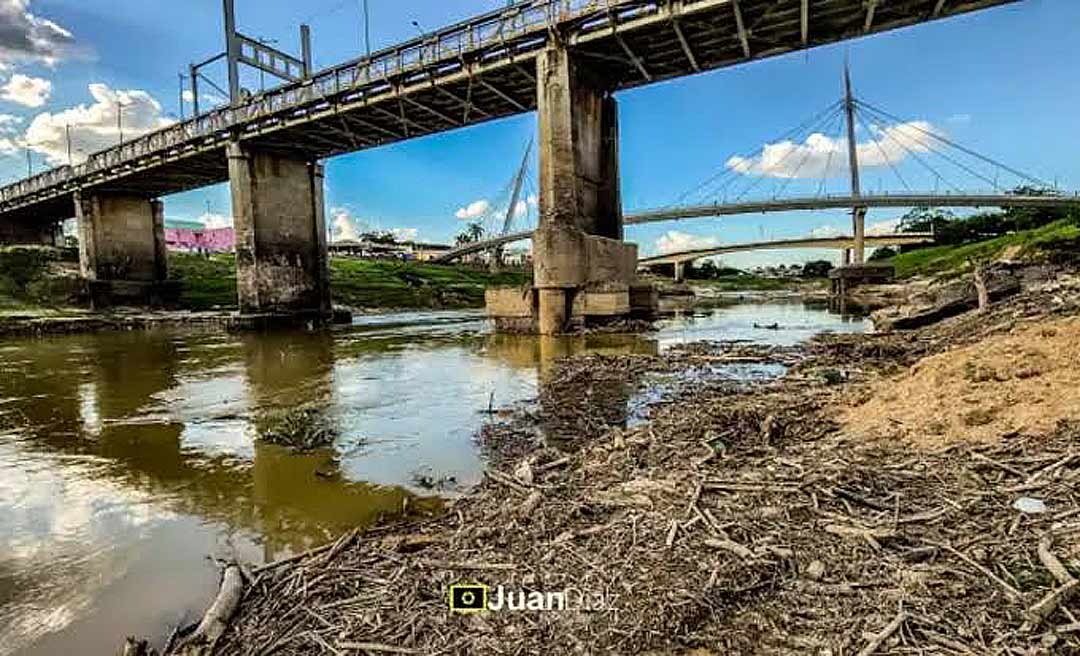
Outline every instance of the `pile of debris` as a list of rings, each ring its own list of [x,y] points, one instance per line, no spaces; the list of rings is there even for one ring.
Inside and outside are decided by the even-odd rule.
[[[880,381],[924,357],[968,344],[977,335],[1006,333],[1002,318],[1029,311],[1028,297],[1020,293],[980,316],[966,315],[914,334],[823,338],[800,354],[728,344],[700,345],[664,356],[595,356],[565,360],[547,380],[538,406],[484,432],[492,464],[482,485],[452,503],[447,514],[420,524],[349,533],[335,543],[280,563],[249,569],[239,612],[217,643],[215,654],[639,653],[643,654],[1060,653],[1080,650],[1080,608],[1072,598],[1080,586],[1080,422],[1062,419],[1047,430],[1031,425],[974,441],[954,439],[943,445],[888,439],[841,426],[836,408],[873,398]],[[619,412],[589,414],[594,406],[617,408],[648,373],[752,357],[781,360],[794,368],[787,378],[748,386],[730,383],[686,387],[643,422],[627,426]],[[451,585],[483,584],[502,609],[468,614],[450,611]]]

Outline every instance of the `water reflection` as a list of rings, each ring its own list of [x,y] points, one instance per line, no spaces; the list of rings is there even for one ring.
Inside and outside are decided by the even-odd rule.
[[[471,311],[366,317],[350,328],[334,332],[237,335],[192,331],[137,332],[8,341],[0,345],[4,376],[0,377],[0,654],[109,653],[126,633],[161,634],[184,613],[203,608],[216,583],[215,568],[203,556],[272,559],[326,541],[343,530],[425,503],[414,496],[421,478],[454,481],[459,488],[479,479],[483,463],[473,438],[490,403],[500,407],[537,396],[538,382],[551,374],[554,359],[586,352],[650,354],[671,343],[708,338],[744,338],[793,342],[824,327],[843,328],[823,313],[784,307],[733,307],[683,315],[649,336],[599,335],[541,339],[487,334],[482,316]],[[332,445],[300,455],[255,439],[296,408],[309,408],[332,429]],[[638,405],[628,385],[613,384],[605,389],[617,411],[608,420],[625,423]],[[764,334],[751,328],[754,322],[779,322],[785,329]]]

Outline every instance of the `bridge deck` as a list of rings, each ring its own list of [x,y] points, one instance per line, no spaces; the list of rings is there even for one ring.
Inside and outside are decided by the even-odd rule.
[[[747,251],[819,248],[850,248],[854,246],[854,238],[850,236],[838,236],[836,237],[812,237],[729,244],[708,248],[696,249],[653,256],[640,259],[638,263],[643,266],[694,261],[701,258]],[[866,245],[872,247],[919,244],[933,241],[933,235],[929,233],[898,233],[883,235],[868,235],[865,239]]]
[[[260,147],[293,151],[321,158],[439,132],[532,110],[536,104],[535,58],[554,29],[571,48],[592,61],[618,90],[985,8],[1018,0],[906,0],[899,2],[844,0],[536,0],[495,11],[317,74],[310,80],[269,90],[245,105],[218,109],[90,156],[84,164],[57,168],[0,189],[0,215],[25,214],[45,221],[70,215],[71,193],[82,186],[159,196],[224,181],[228,178],[223,145],[232,138],[247,139]]]
[[[775,213],[804,210],[847,209],[857,206],[870,208],[877,207],[903,208],[908,207],[1074,207],[1080,205],[1080,196],[1075,195],[959,194],[892,194],[861,196],[857,199],[850,196],[833,196],[781,199],[735,203],[663,208],[629,213],[624,218],[624,223],[628,225],[744,214]],[[489,250],[493,247],[531,238],[533,230],[522,230],[458,247],[441,255],[436,261],[448,262],[473,253]]]

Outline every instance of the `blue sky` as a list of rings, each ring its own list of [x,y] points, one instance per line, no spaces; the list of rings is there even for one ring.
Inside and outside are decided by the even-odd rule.
[[[850,57],[857,95],[906,120],[923,121],[949,137],[1067,189],[1080,189],[1080,39],[1080,3],[1070,0],[1025,0],[1005,7],[620,93],[623,204],[628,211],[671,203],[694,184],[723,169],[731,155],[752,152],[840,97],[843,60]],[[53,50],[0,51],[0,114],[17,118],[0,118],[0,181],[26,175],[25,139],[36,135],[34,170],[66,160],[54,139],[63,123],[87,124],[76,132],[75,157],[117,136],[95,122],[112,127],[116,118],[107,107],[121,101],[130,134],[179,117],[178,72],[222,49],[220,0],[0,0],[0,18],[32,14],[30,26],[56,42]],[[463,226],[454,213],[471,202],[493,198],[506,186],[536,125],[531,114],[336,158],[327,163],[327,206],[361,225],[412,230],[423,240],[449,240]],[[238,26],[248,35],[277,40],[277,47],[298,52],[297,24],[307,21],[312,27],[317,68],[359,55],[362,47],[360,0],[237,0]],[[691,221],[630,228],[627,235],[646,252],[655,252],[659,242],[696,244],[801,235],[846,225],[848,218],[840,211]],[[416,35],[414,20],[427,30],[503,4],[492,0],[370,0],[373,49]],[[197,219],[209,210],[213,220],[230,215],[226,185],[165,198],[169,219]],[[888,166],[866,168],[864,187],[902,190]],[[805,253],[746,256],[735,264],[814,256]],[[896,166],[907,178],[918,178],[918,165],[910,156]],[[797,181],[784,189],[789,194],[817,188],[819,180]],[[768,196],[784,183],[767,178],[756,193]],[[869,223],[888,221],[898,213],[881,211],[870,213]],[[846,180],[833,176],[825,188],[840,192]],[[210,74],[224,87],[224,70]],[[258,87],[258,77],[249,76],[244,84]]]

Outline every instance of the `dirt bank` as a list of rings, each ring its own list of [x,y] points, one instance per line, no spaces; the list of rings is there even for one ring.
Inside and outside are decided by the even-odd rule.
[[[660,356],[591,357],[563,360],[547,378],[539,402],[485,428],[482,435],[493,464],[485,481],[442,516],[423,524],[350,534],[317,552],[274,566],[253,569],[239,609],[215,654],[398,653],[895,654],[1074,653],[1080,649],[1079,607],[1073,602],[1080,551],[1080,423],[1071,419],[1076,406],[1046,400],[1039,421],[984,423],[970,436],[951,422],[947,445],[899,440],[844,417],[876,403],[920,405],[921,396],[884,401],[891,388],[918,391],[941,384],[946,393],[970,394],[966,386],[994,384],[965,376],[969,363],[1013,372],[1005,382],[1013,395],[1064,397],[1075,363],[1044,343],[1041,375],[1015,376],[1029,340],[1047,334],[1066,343],[1080,314],[1080,285],[1055,292],[1046,286],[1026,290],[979,315],[969,313],[914,332],[871,336],[826,336],[803,349],[761,349],[742,344],[698,344]],[[568,609],[452,613],[448,608],[449,587],[460,582],[485,583],[491,591],[568,592]],[[626,399],[657,373],[674,380],[673,395],[642,422],[627,423]],[[757,361],[789,365],[787,378],[765,383],[733,383],[723,375],[723,366]]]

